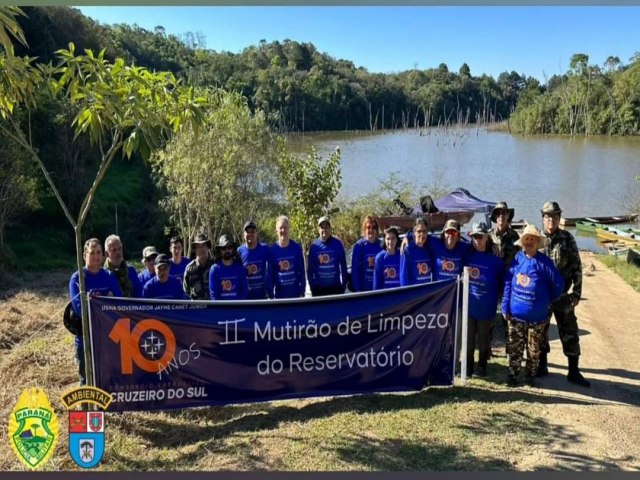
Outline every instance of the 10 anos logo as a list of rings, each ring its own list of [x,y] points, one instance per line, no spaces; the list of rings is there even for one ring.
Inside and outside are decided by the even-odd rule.
[[[133,363],[144,371],[154,373],[160,371],[173,359],[176,349],[176,341],[172,330],[164,323],[154,319],[145,319],[141,321],[131,330],[131,322],[129,318],[121,318],[116,322],[108,337],[120,346],[121,374],[133,374]]]

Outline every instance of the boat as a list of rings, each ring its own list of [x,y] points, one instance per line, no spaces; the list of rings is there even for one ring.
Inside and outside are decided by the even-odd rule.
[[[637,248],[630,247],[628,251],[627,257],[626,259],[628,263],[635,265],[639,267],[640,267],[640,249],[635,249]]]
[[[611,255],[615,256],[620,259],[627,260],[628,257],[629,247],[623,244],[617,243],[611,243],[607,245],[607,252]]]
[[[616,229],[612,227],[606,227],[604,228],[597,228],[596,233],[599,238],[604,239],[612,240],[626,244],[636,245],[640,245],[640,238],[636,238],[634,234],[632,234]]]
[[[424,206],[409,208],[397,199],[396,202],[401,209],[402,214],[378,216],[380,227],[383,229],[393,225],[404,231],[412,229],[415,223],[416,218],[424,218],[430,231],[442,229],[447,220],[453,219],[462,225],[468,223],[477,212],[485,215],[485,220],[490,226],[490,213],[496,203],[479,199],[463,188],[458,188],[433,201],[434,211],[428,210],[424,212]]]
[[[403,231],[412,229],[414,225],[416,218],[424,218],[430,230],[438,230],[443,228],[447,220],[454,219],[462,225],[467,223],[475,216],[475,211],[450,211],[444,212],[424,213],[417,215],[382,216],[378,218],[381,230],[393,225]]]
[[[591,233],[596,233],[596,228],[603,228],[605,224],[591,222],[584,220],[577,220],[575,226],[577,231]]]
[[[618,224],[634,222],[640,215],[640,214],[636,213],[637,214],[608,216],[590,217],[562,217],[560,220],[560,226],[565,227],[575,227],[578,221],[606,224]]]

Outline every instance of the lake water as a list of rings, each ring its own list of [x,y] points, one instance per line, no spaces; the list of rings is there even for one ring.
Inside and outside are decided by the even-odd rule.
[[[301,135],[289,138],[292,149],[299,151],[312,144],[325,158],[339,145],[341,152],[342,187],[339,195],[344,198],[356,198],[373,190],[393,172],[419,187],[436,183],[453,189],[461,186],[483,200],[496,201],[505,200],[515,211],[515,219],[524,219],[541,226],[540,209],[546,200],[558,201],[566,217],[615,215],[625,213],[624,197],[633,191],[640,196],[640,189],[634,177],[640,174],[640,138],[610,138],[606,137],[574,138],[554,136],[542,137],[525,137],[473,128],[455,129],[443,129],[392,131],[376,133],[335,132]],[[599,250],[593,237],[578,238],[580,248]],[[478,214],[473,221],[480,221]]]

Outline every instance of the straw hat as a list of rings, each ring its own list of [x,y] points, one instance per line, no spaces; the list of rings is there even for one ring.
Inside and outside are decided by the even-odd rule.
[[[522,247],[521,241],[523,237],[528,235],[530,236],[534,236],[538,237],[538,244],[537,249],[541,249],[545,247],[549,243],[549,239],[543,235],[540,231],[535,225],[531,224],[527,224],[520,235],[520,237],[514,244],[514,245]]]

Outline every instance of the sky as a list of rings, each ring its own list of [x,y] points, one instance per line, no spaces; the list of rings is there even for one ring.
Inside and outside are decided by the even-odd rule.
[[[313,43],[318,50],[338,59],[345,59],[372,72],[389,73],[415,68],[422,69],[435,68],[443,62],[456,73],[465,61],[475,77],[485,73],[496,78],[502,71],[513,71],[535,77],[541,81],[566,71],[573,53],[589,54],[589,63],[602,65],[608,56],[618,56],[625,65],[635,53],[640,51],[640,6],[604,7],[600,6],[532,7],[481,6],[385,6],[297,7],[281,6],[259,7],[250,6],[238,7],[212,6],[190,7],[135,7],[111,6],[106,7],[77,7],[86,15],[104,24],[125,23],[138,25],[149,30],[162,25],[167,34],[183,34],[189,31],[205,33],[207,49],[237,53],[263,39],[267,42],[289,40]]]

